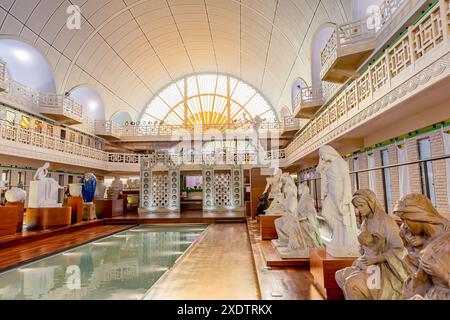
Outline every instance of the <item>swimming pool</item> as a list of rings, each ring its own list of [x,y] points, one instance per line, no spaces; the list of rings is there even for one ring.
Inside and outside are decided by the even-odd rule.
[[[103,300],[111,299],[122,300],[140,299],[154,284],[157,280],[175,264],[177,260],[200,236],[207,226],[203,225],[181,225],[177,226],[147,225],[142,225],[46,258],[0,274],[0,299],[19,300]]]

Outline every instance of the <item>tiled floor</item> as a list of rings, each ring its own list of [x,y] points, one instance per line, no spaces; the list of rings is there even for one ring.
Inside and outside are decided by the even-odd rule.
[[[156,284],[145,298],[163,300],[171,299],[178,300],[189,299],[212,300],[218,299],[251,300],[256,300],[260,298],[252,254],[245,223],[235,223],[231,224],[212,224],[198,242],[179,262],[173,269]]]

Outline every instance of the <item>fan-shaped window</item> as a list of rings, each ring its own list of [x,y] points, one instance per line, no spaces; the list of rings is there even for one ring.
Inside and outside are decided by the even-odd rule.
[[[255,89],[239,80],[225,75],[205,74],[187,77],[172,84],[161,92],[158,96],[151,101],[141,117],[141,121],[150,122],[161,122],[165,124],[178,125],[194,125],[198,124],[211,125],[221,125],[244,120],[249,120],[259,116],[268,121],[278,119],[273,109],[268,103]]]

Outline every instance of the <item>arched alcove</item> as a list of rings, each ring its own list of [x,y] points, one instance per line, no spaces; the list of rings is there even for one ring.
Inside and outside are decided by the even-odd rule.
[[[293,82],[291,92],[292,110],[295,110],[296,106],[296,100],[299,93],[301,89],[307,87],[307,85],[305,81],[301,78],[298,78]]]
[[[83,105],[83,113],[88,119],[93,120],[105,120],[105,106],[102,98],[99,94],[95,88],[88,86],[80,86],[75,88],[70,91],[70,98],[79,103]]]
[[[321,67],[321,54],[327,43],[334,31],[334,27],[333,24],[325,24],[317,31],[312,42],[311,63],[311,70],[312,86],[317,86],[321,84],[321,79],[320,75]]]
[[[116,112],[111,118],[111,122],[112,121],[120,125],[123,125],[128,122],[129,123],[131,123],[133,121],[131,115],[126,111],[118,111],[120,112]]]
[[[56,93],[56,88],[53,70],[45,56],[38,50],[29,44],[19,40],[2,38],[0,41],[0,59],[7,63],[8,75],[11,79],[38,91],[50,93]]]

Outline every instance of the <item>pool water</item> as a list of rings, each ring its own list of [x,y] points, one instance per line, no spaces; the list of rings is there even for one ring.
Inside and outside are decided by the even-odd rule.
[[[175,264],[177,260],[201,234],[206,229],[207,225],[190,225],[170,226],[142,225],[61,253],[0,274],[0,299],[17,300],[133,300],[142,298],[155,282]]]

